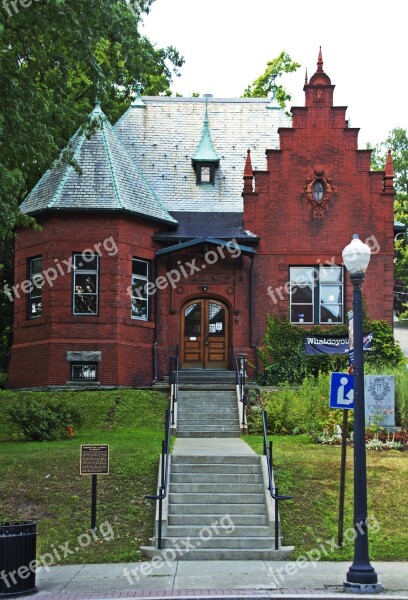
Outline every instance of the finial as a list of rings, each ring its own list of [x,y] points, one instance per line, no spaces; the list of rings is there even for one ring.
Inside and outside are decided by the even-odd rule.
[[[137,81],[135,85],[136,95],[135,99],[132,103],[131,107],[145,108],[146,106],[141,97],[141,92],[142,86],[141,82]]]
[[[245,165],[243,178],[244,180],[244,184],[243,191],[246,192],[252,192],[253,190],[253,173],[250,153],[250,149],[247,150],[247,155]]]
[[[392,158],[391,153],[391,149],[389,149],[388,152],[386,160],[385,173],[386,176],[390,177],[394,177],[394,172]]]
[[[319,52],[317,64],[317,71],[323,72],[323,62],[321,46],[319,48]]]
[[[306,67],[305,74],[305,85],[309,84],[308,83],[308,74],[307,69]]]
[[[250,149],[247,150],[247,155],[245,164],[244,173],[244,177],[253,177],[252,163],[251,162]]]
[[[271,98],[269,104],[265,107],[268,109],[272,109],[276,110],[277,109],[281,109],[281,107],[277,100],[276,95],[277,87],[275,83],[276,78],[276,74],[275,73],[272,77],[272,84],[271,88],[272,92]]]

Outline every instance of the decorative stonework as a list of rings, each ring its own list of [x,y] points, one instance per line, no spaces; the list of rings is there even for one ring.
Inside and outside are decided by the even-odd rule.
[[[326,176],[325,171],[317,165],[311,178],[306,178],[306,184],[303,188],[303,194],[309,202],[316,216],[322,216],[323,212],[336,190],[332,183],[332,179]]]

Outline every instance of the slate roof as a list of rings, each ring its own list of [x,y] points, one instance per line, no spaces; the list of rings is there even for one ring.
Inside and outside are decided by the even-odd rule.
[[[255,98],[223,99],[209,98],[151,97],[145,96],[142,106],[132,105],[116,124],[115,129],[130,155],[140,167],[151,187],[169,211],[226,212],[242,212],[243,174],[248,147],[250,148],[253,170],[264,170],[266,166],[265,149],[279,149],[278,127],[290,127],[291,121],[282,110],[266,110],[270,100]],[[208,108],[209,131],[214,149],[221,163],[215,173],[215,184],[197,185],[192,159],[201,140],[207,100]]]
[[[155,239],[162,242],[183,242],[191,239],[207,236],[214,238],[221,238],[230,240],[234,239],[238,242],[250,243],[253,244],[259,242],[259,238],[253,233],[249,231],[243,230],[242,221],[242,213],[234,212],[213,212],[209,213],[205,212],[197,212],[175,211],[170,214],[176,219],[179,224],[178,230],[166,231],[162,231],[155,234]]]
[[[78,130],[71,140],[70,146],[75,160],[80,168],[81,174],[72,166],[60,161],[52,168],[47,171],[20,207],[23,213],[35,215],[46,210],[95,210],[124,211],[157,221],[176,225],[177,221],[171,216],[152,190],[138,166],[130,157],[98,104],[90,115],[90,119],[99,121],[99,126],[88,140],[85,132]]]

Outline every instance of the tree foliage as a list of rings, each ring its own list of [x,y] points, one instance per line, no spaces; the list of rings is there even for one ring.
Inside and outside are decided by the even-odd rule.
[[[263,98],[267,97],[274,91],[278,102],[284,110],[286,107],[286,103],[291,100],[291,96],[282,86],[275,83],[276,78],[285,73],[291,73],[296,71],[301,65],[291,59],[288,53],[282,51],[279,56],[267,62],[267,67],[264,73],[259,76],[255,81],[246,88],[243,97],[259,97]]]
[[[2,0],[0,11],[0,313],[1,320],[0,343],[0,369],[4,367],[11,336],[12,307],[2,291],[5,283],[12,284],[13,275],[12,262],[13,238],[16,226],[35,226],[34,220],[23,215],[19,210],[19,204],[57,157],[72,135],[86,120],[98,97],[107,115],[113,122],[125,111],[134,95],[136,82],[140,82],[146,95],[171,94],[169,88],[184,60],[172,45],[164,49],[156,48],[140,31],[142,17],[148,13],[154,0],[33,0],[29,2]]]
[[[384,170],[386,158],[389,149],[391,153],[395,175],[394,186],[396,191],[396,195],[394,209],[395,219],[408,226],[408,133],[406,129],[397,127],[392,130],[385,141],[375,146],[372,153],[371,160],[373,170]],[[397,236],[395,244],[396,256],[395,273],[396,281],[397,279],[395,292],[396,300],[395,306],[398,312],[404,311],[408,314],[408,239],[406,233]]]
[[[108,116],[115,121],[129,104],[137,79],[141,82],[146,94],[159,94],[167,91],[183,60],[175,48],[157,49],[139,32],[142,16],[148,12],[153,0],[37,0],[25,8],[19,3],[10,4],[9,0],[4,0],[0,23],[0,238],[12,236],[15,226],[29,224],[29,220],[19,213],[18,206],[21,200],[50,165],[92,108],[98,95]]]

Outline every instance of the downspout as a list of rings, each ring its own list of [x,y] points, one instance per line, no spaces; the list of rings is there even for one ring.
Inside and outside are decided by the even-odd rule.
[[[254,257],[252,254],[250,257],[251,262],[250,269],[250,282],[249,305],[250,328],[250,332],[249,330],[250,345],[252,347],[254,347],[253,342],[253,265]]]
[[[157,380],[157,347],[158,343],[157,338],[158,320],[159,304],[159,290],[160,289],[156,288],[155,301],[155,322],[153,352],[152,359],[153,363],[152,365],[153,381],[153,385]],[[158,261],[157,256],[155,256],[154,261],[154,271],[155,277],[157,277]]]

